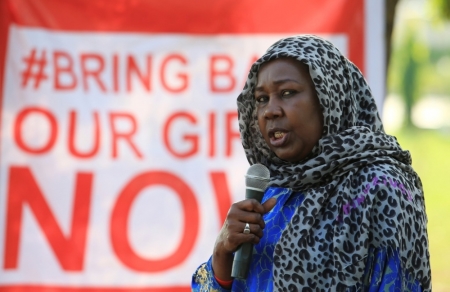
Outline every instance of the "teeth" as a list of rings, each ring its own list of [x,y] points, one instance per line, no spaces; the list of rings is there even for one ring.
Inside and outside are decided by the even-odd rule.
[[[275,131],[274,136],[276,139],[282,138],[285,134],[282,132],[276,132]]]

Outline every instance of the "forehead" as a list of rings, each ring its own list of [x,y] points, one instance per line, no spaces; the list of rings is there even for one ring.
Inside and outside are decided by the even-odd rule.
[[[309,71],[307,65],[302,63],[299,61],[292,58],[277,58],[279,59],[272,60],[262,64],[258,70],[256,87],[266,82],[271,82],[286,79],[310,79]]]

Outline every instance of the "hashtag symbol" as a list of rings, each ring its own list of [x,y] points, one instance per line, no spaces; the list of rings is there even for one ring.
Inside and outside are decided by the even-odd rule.
[[[44,70],[47,63],[46,56],[46,52],[44,49],[41,53],[41,57],[37,59],[36,49],[32,49],[31,54],[27,57],[23,58],[23,60],[26,64],[26,68],[22,73],[22,87],[26,87],[30,79],[33,80],[34,78],[34,89],[39,88],[41,81],[47,79],[47,75],[45,75]]]

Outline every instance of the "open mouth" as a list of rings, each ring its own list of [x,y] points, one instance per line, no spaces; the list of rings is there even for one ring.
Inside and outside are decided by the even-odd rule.
[[[271,145],[275,147],[280,147],[285,144],[287,140],[288,132],[281,130],[273,130],[269,132],[270,142]]]
[[[286,133],[279,131],[275,131],[277,132],[274,132],[273,137],[276,139],[274,140],[282,139],[286,134]]]

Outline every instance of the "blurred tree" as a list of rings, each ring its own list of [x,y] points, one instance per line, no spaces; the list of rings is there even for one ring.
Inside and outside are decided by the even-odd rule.
[[[429,3],[436,17],[436,18],[444,20],[450,20],[450,1],[448,0],[429,0]]]
[[[431,92],[444,92],[446,88],[450,88],[449,82],[440,83],[433,74],[426,74],[433,69],[437,60],[433,64],[429,61],[432,48],[429,49],[424,39],[419,37],[421,31],[423,33],[423,24],[417,23],[418,19],[409,19],[406,32],[401,38],[396,40],[397,45],[394,51],[392,44],[392,36],[397,7],[399,2],[412,0],[384,0],[385,6],[385,38],[386,60],[386,74],[391,66],[396,67],[393,71],[395,76],[390,75],[390,89],[403,96],[405,103],[405,118],[404,125],[409,128],[414,127],[411,117],[412,109],[413,105],[424,92],[426,88]],[[424,7],[428,9],[431,14],[431,19],[438,24],[448,23],[450,19],[450,0],[422,0]],[[442,55],[447,53],[439,53]],[[435,56],[438,53],[434,52]]]
[[[405,38],[398,53],[402,54],[401,64],[399,69],[400,77],[400,91],[404,97],[405,105],[405,126],[408,128],[414,127],[411,117],[413,104],[417,101],[419,96],[423,93],[423,70],[425,65],[429,63],[429,48],[418,35],[420,24],[417,20],[412,19],[407,22],[407,29],[405,34]]]
[[[405,46],[405,52],[406,50],[404,68],[400,84],[404,99],[405,103],[405,126],[408,128],[414,127],[413,126],[411,115],[413,103],[416,97],[417,91],[417,82],[418,64],[415,59],[412,53],[415,41],[414,32],[410,29],[408,29]]]
[[[391,46],[392,32],[394,23],[395,15],[395,11],[398,0],[385,0],[385,11],[386,15],[385,22],[385,41],[386,63],[386,70],[387,70],[389,63],[391,52]],[[445,1],[447,0],[442,0]]]

